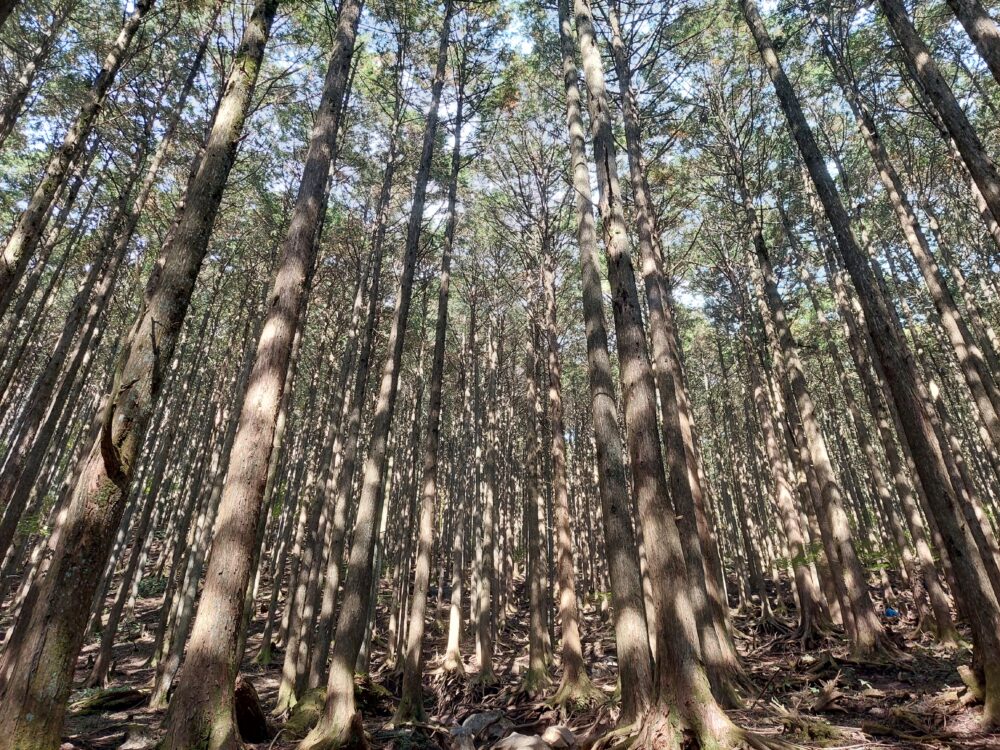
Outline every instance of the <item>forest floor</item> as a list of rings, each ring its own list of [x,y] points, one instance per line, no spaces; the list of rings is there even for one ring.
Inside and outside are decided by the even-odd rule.
[[[853,662],[840,638],[803,653],[797,640],[779,628],[760,628],[757,615],[736,615],[737,645],[749,674],[742,708],[729,713],[743,727],[808,748],[877,749],[1000,748],[1000,734],[983,735],[977,726],[981,708],[972,702],[956,670],[969,659],[968,649],[940,649],[926,636],[915,636],[912,622],[895,620],[892,637],[901,648],[901,658],[882,664]],[[386,660],[386,632],[378,629],[374,635],[371,676],[358,682],[358,701],[372,745],[377,748],[481,748],[511,731],[540,736],[548,726],[567,726],[583,750],[614,725],[617,714],[615,690],[616,670],[613,632],[608,615],[597,605],[585,608],[583,628],[588,669],[606,699],[566,715],[546,704],[544,696],[527,695],[521,685],[527,665],[527,614],[511,613],[499,631],[495,664],[498,681],[485,689],[476,683],[473,665],[467,662],[465,679],[433,672],[445,649],[447,609],[429,626],[425,704],[430,720],[419,728],[392,729],[389,725],[400,689],[400,675]],[[142,706],[143,695],[136,694],[137,706],[87,713],[72,709],[73,702],[94,695],[94,690],[73,693],[62,750],[140,750],[154,745],[163,713]],[[155,671],[144,664],[152,649],[159,597],[149,597],[138,602],[139,621],[119,635],[111,680],[112,689],[146,691]],[[282,652],[275,650],[276,663],[264,668],[251,661],[260,646],[260,616],[249,642],[243,674],[253,683],[266,713],[273,707],[279,681]],[[255,750],[289,750],[296,745],[280,718],[272,718],[272,740],[250,745]],[[472,744],[460,743],[452,732],[465,722],[489,725]],[[77,677],[82,682],[95,656],[99,638],[92,636],[81,657]],[[387,622],[384,593],[377,623]]]

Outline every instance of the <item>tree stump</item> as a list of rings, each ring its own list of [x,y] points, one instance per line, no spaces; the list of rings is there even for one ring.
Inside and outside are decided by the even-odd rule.
[[[256,743],[270,739],[271,735],[265,714],[261,706],[259,697],[251,682],[244,675],[240,675],[236,682],[234,698],[237,725],[240,735],[244,741]]]

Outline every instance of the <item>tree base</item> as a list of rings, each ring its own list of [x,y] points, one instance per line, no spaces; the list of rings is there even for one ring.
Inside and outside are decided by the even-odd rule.
[[[446,653],[441,665],[441,670],[445,673],[452,673],[461,675],[465,675],[465,668],[460,654],[456,652],[450,652]]]
[[[421,697],[413,698],[408,698],[404,696],[401,700],[390,723],[392,727],[398,727],[409,724],[425,724],[427,721],[427,714],[422,701]]]
[[[551,686],[552,680],[546,669],[529,669],[525,674],[518,689],[529,696],[535,696],[544,692]]]
[[[565,674],[556,692],[548,702],[552,706],[557,707],[566,712],[583,711],[604,700],[604,695],[592,682],[586,674],[583,673],[573,680],[568,680]]]
[[[339,726],[337,720],[329,723],[321,721],[298,746],[297,750],[371,750],[365,733],[360,712],[355,712],[349,721]]]

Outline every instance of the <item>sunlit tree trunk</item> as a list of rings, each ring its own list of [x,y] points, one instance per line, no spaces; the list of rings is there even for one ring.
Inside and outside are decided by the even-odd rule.
[[[758,11],[751,0],[742,0],[742,6],[798,147],[834,232],[841,258],[854,284],[865,315],[865,321],[904,429],[903,434],[910,448],[933,515],[944,539],[950,561],[970,611],[965,612],[973,632],[977,667],[985,681],[985,724],[990,725],[1000,720],[1000,606],[978,554],[968,525],[959,510],[941,450],[921,397],[921,386],[912,357],[876,283],[871,269],[852,232],[851,223],[794,92],[782,68]],[[899,4],[895,4],[892,24],[906,30],[902,21]],[[926,70],[929,59],[925,51],[922,64]]]
[[[576,237],[580,254],[583,306],[587,348],[588,377],[596,452],[596,469],[605,533],[605,550],[609,565],[624,721],[633,723],[644,714],[653,697],[652,662],[638,551],[630,516],[632,502],[627,483],[623,443],[619,429],[618,408],[609,354],[592,192],[585,146],[586,137],[583,120],[570,0],[559,0],[560,43],[567,114],[568,139],[576,206]]]
[[[254,545],[279,408],[296,332],[305,309],[316,260],[318,232],[336,140],[362,6],[361,0],[349,0],[341,9],[322,96],[313,125],[302,179],[276,274],[231,453],[230,470],[225,480],[202,599],[194,625],[183,674],[165,722],[167,733],[162,747],[182,750],[207,741],[212,747],[239,747],[233,699],[238,657],[236,653],[245,595],[250,576]]]
[[[37,246],[44,228],[44,220],[60,187],[69,178],[71,165],[81,152],[103,109],[133,39],[156,0],[138,0],[111,46],[75,120],[50,158],[43,177],[36,187],[5,244],[0,262],[0,316],[8,309],[15,288]],[[5,2],[8,14],[14,3],[8,0]],[[4,21],[2,8],[0,8],[0,26]]]
[[[98,435],[72,493],[65,533],[43,580],[38,583],[37,603],[28,617],[22,617],[6,648],[0,670],[0,725],[4,736],[12,738],[11,748],[33,748],[57,746],[76,657],[82,644],[87,611],[78,602],[92,599],[127,501],[137,459],[184,318],[240,138],[278,0],[259,0],[245,29],[209,139],[196,172],[188,186],[185,207],[162,254],[163,263],[153,273],[142,308],[126,342]]]
[[[919,84],[937,112],[945,128],[953,140],[955,146],[995,221],[1000,223],[1000,174],[993,159],[986,150],[948,83],[940,71],[928,48],[921,38],[908,15],[902,0],[878,0],[898,45],[897,47],[910,74]]]
[[[667,498],[668,494],[656,419],[656,398],[634,272],[627,247],[627,233],[615,159],[615,147],[601,56],[596,43],[589,1],[574,0],[575,17],[586,81],[600,200],[598,207],[601,216],[615,318],[628,443],[638,509],[641,517],[645,552],[653,590],[657,652],[656,675],[656,709],[645,719],[645,729],[654,736],[665,731],[668,738],[678,709],[698,738],[710,743],[730,741],[737,730],[714,699],[699,651],[699,640],[691,606],[680,536]]]
[[[76,7],[77,0],[63,0],[55,9],[45,35],[31,53],[31,58],[21,71],[15,84],[7,93],[0,110],[0,149],[13,131],[28,98],[32,91],[35,80],[48,59],[58,39],[63,26]],[[8,14],[17,0],[0,0],[0,28],[2,28]]]
[[[354,668],[367,628],[372,595],[373,567],[377,527],[384,499],[384,485],[389,433],[396,400],[401,361],[408,318],[425,201],[438,124],[438,108],[444,83],[451,24],[454,8],[450,0],[446,5],[438,47],[438,55],[429,108],[426,119],[422,151],[415,183],[395,311],[387,345],[388,354],[383,370],[373,421],[368,454],[365,462],[341,609],[338,619],[324,709],[320,721],[301,744],[302,750],[316,750],[340,747],[358,741],[361,729],[356,713],[354,695]]]

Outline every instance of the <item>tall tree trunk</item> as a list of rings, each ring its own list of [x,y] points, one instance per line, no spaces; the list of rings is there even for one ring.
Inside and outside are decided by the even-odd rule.
[[[422,226],[422,218],[439,120],[438,109],[444,84],[451,23],[455,5],[447,0],[438,47],[438,55],[425,127],[421,156],[415,182],[395,311],[387,345],[388,355],[382,371],[380,388],[373,418],[368,454],[365,462],[341,609],[338,619],[324,709],[319,722],[301,744],[301,750],[327,750],[360,741],[361,725],[356,715],[354,695],[354,668],[367,628],[372,597],[373,563],[377,529],[384,499],[384,484],[389,434],[397,394],[400,368]]]
[[[453,122],[454,141],[451,158],[451,172],[448,185],[447,216],[439,279],[437,316],[431,368],[427,424],[423,450],[423,466],[420,488],[421,496],[418,527],[418,545],[414,573],[400,702],[393,719],[394,723],[426,720],[422,691],[424,630],[434,542],[433,537],[437,494],[438,456],[445,354],[447,331],[452,251],[457,220],[457,194],[459,177],[462,167],[462,134],[465,101],[464,60],[456,74],[458,80],[456,111]],[[415,466],[417,458],[415,454],[412,458]]]
[[[775,487],[774,498],[792,557],[791,564],[793,569],[799,609],[798,635],[802,644],[807,647],[821,634],[825,624],[822,619],[821,596],[809,571],[807,551],[790,483],[786,473],[786,463],[781,451],[781,441],[774,423],[773,415],[756,361],[748,348],[747,359],[753,394],[768,460],[768,464]]]
[[[0,316],[5,312],[13,296],[13,292],[40,240],[45,218],[58,191],[69,175],[71,166],[81,152],[107,100],[109,92],[124,61],[126,52],[143,21],[154,5],[155,0],[138,0],[123,24],[85,98],[83,105],[59,146],[50,157],[43,178],[38,184],[5,244],[0,262]]]
[[[868,261],[853,234],[850,221],[793,89],[782,68],[762,20],[752,0],[741,0],[743,10],[777,93],[781,106],[834,233],[841,258],[854,284],[864,311],[866,324],[888,384],[933,515],[943,537],[948,555],[969,610],[966,614],[973,632],[976,666],[985,681],[985,723],[990,726],[1000,720],[1000,607],[968,526],[960,510],[931,421],[926,413],[914,361],[879,289]],[[898,12],[892,23],[902,26]],[[924,57],[925,71],[930,57]]]
[[[362,0],[349,0],[342,6],[320,103],[315,118],[298,195],[282,251],[232,450],[230,464],[233,468],[225,480],[202,600],[194,625],[184,670],[165,723],[164,749],[182,750],[206,742],[214,748],[240,748],[233,696],[238,666],[237,646],[245,594],[249,582],[253,551],[280,403],[296,331],[308,301],[308,294],[315,266],[321,215],[325,207],[326,190],[362,7]]]
[[[331,538],[326,555],[326,565],[313,662],[318,668],[311,671],[310,682],[322,683],[333,634],[336,599],[340,585],[341,566],[348,522],[348,507],[355,477],[363,410],[365,406],[371,360],[382,302],[381,279],[386,230],[398,153],[402,108],[402,98],[399,94],[399,78],[402,74],[402,60],[405,49],[402,41],[397,53],[397,87],[386,164],[383,173],[372,236],[371,266],[367,308],[351,393],[346,394],[339,433],[331,456],[336,466],[331,467],[324,488],[325,502],[332,503]]]
[[[977,0],[948,0],[948,4],[974,44],[980,56],[984,61],[998,84],[1000,84],[1000,28],[984,6]]]
[[[541,263],[544,313],[543,318],[549,373],[548,408],[551,444],[553,517],[555,528],[558,611],[561,628],[561,656],[563,675],[559,688],[552,701],[557,704],[577,704],[588,699],[594,689],[589,678],[583,656],[579,628],[579,608],[577,598],[573,553],[573,542],[570,518],[567,460],[563,406],[562,368],[558,338],[555,278],[555,260],[550,235],[543,239]]]
[[[206,148],[188,188],[183,211],[162,254],[163,263],[153,273],[142,309],[126,342],[99,431],[72,494],[65,533],[38,588],[37,602],[28,617],[22,616],[6,648],[0,668],[0,727],[15,749],[57,746],[64,710],[88,612],[78,604],[93,597],[127,501],[137,459],[186,312],[239,141],[278,1],[259,0],[245,29]],[[148,10],[149,2],[140,5],[136,10]]]
[[[832,543],[833,561],[839,563],[845,591],[852,615],[848,629],[854,651],[861,656],[881,647],[884,634],[869,595],[866,573],[857,556],[843,501],[843,495],[835,474],[795,342],[793,338],[757,213],[748,194],[741,164],[737,161],[739,187],[752,240],[758,272],[755,276],[755,282],[766,305],[765,327],[774,347],[781,357],[785,375],[799,413],[812,468],[816,475],[820,490],[818,513],[822,533],[829,536]],[[734,162],[740,157],[733,152]]]
[[[901,178],[891,163],[872,116],[858,94],[853,81],[848,79],[846,67],[842,60],[838,60],[828,40],[824,37],[823,46],[839,84],[857,120],[864,141],[892,205],[903,234],[940,318],[941,325],[954,351],[960,369],[988,433],[989,448],[995,451],[1000,444],[1000,395],[983,353],[960,312],[957,305],[933,256],[927,239],[918,221]]]
[[[78,0],[62,0],[53,13],[49,26],[42,39],[31,53],[31,58],[21,71],[16,82],[7,95],[0,110],[0,149],[13,131],[18,119],[31,92],[36,78],[50,55],[58,39],[63,26],[75,8]],[[0,0],[0,29],[6,17],[16,0]]]
[[[617,336],[621,382],[625,403],[626,431],[655,609],[654,629],[657,646],[656,681],[656,706],[643,723],[651,738],[663,732],[672,744],[680,742],[673,713],[678,711],[698,738],[708,744],[730,741],[738,731],[714,699],[700,655],[698,634],[692,611],[680,537],[669,502],[656,418],[656,398],[634,273],[627,246],[627,233],[615,159],[615,144],[600,52],[597,46],[589,0],[574,0],[575,16],[587,89],[600,199],[598,206],[602,221]]]
[[[939,115],[942,123],[954,142],[955,146],[995,221],[1000,223],[1000,174],[994,161],[986,150],[948,83],[939,70],[928,48],[921,38],[909,16],[902,0],[878,0],[898,45],[898,49],[911,76],[916,80]]]
[[[526,528],[529,598],[529,643],[528,668],[523,680],[524,690],[531,696],[548,687],[551,681],[548,672],[549,660],[547,650],[546,612],[549,603],[545,573],[541,519],[544,515],[544,493],[541,480],[540,453],[543,436],[542,426],[543,410],[539,395],[539,366],[537,349],[538,327],[533,321],[529,326],[525,362],[526,402],[525,407],[528,412],[529,429],[526,438],[528,442],[525,459],[527,463],[524,523]]]
[[[608,12],[611,28],[611,48],[617,77],[620,83],[626,145],[634,203],[655,373],[663,430],[663,444],[668,471],[668,485],[680,528],[690,592],[703,660],[716,698],[725,706],[733,707],[740,704],[733,688],[734,658],[724,658],[722,640],[726,637],[725,622],[717,622],[709,602],[706,564],[697,525],[693,481],[698,481],[689,471],[685,441],[681,428],[678,401],[680,363],[674,345],[670,310],[665,291],[665,282],[655,246],[657,234],[652,199],[647,180],[642,148],[638,104],[632,82],[631,62],[623,40],[617,9],[613,6]]]
[[[615,387],[610,362],[591,185],[585,147],[585,133],[571,13],[570,0],[560,0],[558,7],[569,151],[576,205],[576,236],[580,254],[583,307],[587,349],[588,378],[596,453],[596,470],[605,536],[605,553],[608,558],[622,700],[622,720],[633,723],[643,715],[652,699],[652,661],[638,552],[630,515],[632,500],[628,487]]]

